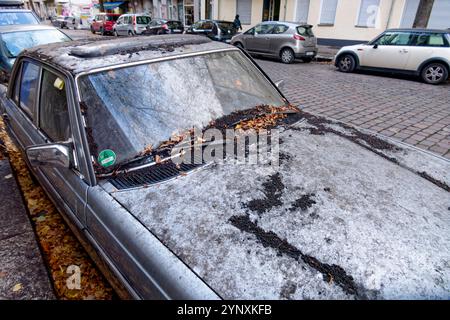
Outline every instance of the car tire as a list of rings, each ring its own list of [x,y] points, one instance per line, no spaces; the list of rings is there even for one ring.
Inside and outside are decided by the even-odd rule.
[[[302,58],[302,60],[304,63],[308,63],[312,62],[313,59],[311,58]]]
[[[449,71],[447,67],[444,64],[436,62],[435,63],[431,63],[427,65],[422,69],[421,73],[421,77],[424,82],[430,84],[436,85],[442,83],[448,79]]]
[[[339,70],[340,71],[346,73],[350,73],[354,71],[356,67],[356,61],[352,54],[344,54],[338,58],[337,66]]]
[[[285,48],[281,50],[280,54],[280,58],[283,63],[288,64],[292,63],[295,59],[295,55],[292,49],[288,48]]]

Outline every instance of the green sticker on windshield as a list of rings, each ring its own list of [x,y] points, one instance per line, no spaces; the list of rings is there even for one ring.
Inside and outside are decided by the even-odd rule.
[[[113,165],[115,165],[114,164],[116,160],[116,154],[111,150],[107,149],[102,151],[101,151],[98,157],[98,162],[99,162],[101,166],[106,167]]]

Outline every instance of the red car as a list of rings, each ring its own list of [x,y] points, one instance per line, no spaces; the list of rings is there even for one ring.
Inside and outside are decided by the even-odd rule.
[[[92,33],[100,32],[103,35],[108,34],[112,34],[113,32],[113,26],[115,22],[119,17],[122,14],[104,13],[97,13],[92,21],[90,29]]]

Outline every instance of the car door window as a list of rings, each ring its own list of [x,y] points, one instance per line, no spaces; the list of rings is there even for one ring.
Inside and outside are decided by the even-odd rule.
[[[248,30],[243,34],[252,35],[253,35],[255,31],[255,28],[252,28]]]
[[[287,26],[283,25],[277,25],[273,27],[272,32],[274,34],[281,34],[285,32],[289,29]]]
[[[69,119],[67,98],[64,79],[59,77],[45,69],[43,72],[41,88],[39,122],[40,129],[53,141],[67,141],[70,136],[70,124]]]
[[[274,27],[274,25],[266,24],[262,24],[255,27],[255,33],[258,34],[266,34],[271,33]]]
[[[401,46],[405,46],[410,45],[412,44],[415,37],[416,36],[412,33],[402,32],[397,32],[393,33],[386,33],[378,39],[375,43],[375,44],[382,45]]]
[[[212,22],[208,21],[206,22],[204,22],[202,26],[202,29],[205,30],[212,30],[214,26]]]
[[[34,119],[36,114],[35,110],[37,91],[39,79],[40,68],[35,64],[28,62],[24,62],[22,66],[22,70],[20,90],[19,95],[19,105],[22,110],[30,117]]]

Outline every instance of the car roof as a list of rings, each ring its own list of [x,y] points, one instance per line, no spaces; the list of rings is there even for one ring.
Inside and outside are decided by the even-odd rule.
[[[448,28],[447,30],[443,29],[435,29],[417,28],[389,28],[391,29],[387,29],[386,32],[391,32],[395,31],[400,32],[398,31],[410,32],[414,32],[433,33],[450,33],[450,31]]]
[[[287,25],[292,27],[303,26],[311,26],[312,28],[312,25],[305,23],[296,22],[286,21],[265,21],[260,24],[280,24]]]
[[[20,56],[35,58],[62,70],[65,70],[75,75],[96,69],[109,68],[112,66],[119,66],[131,63],[138,64],[139,62],[170,57],[180,56],[214,50],[240,50],[233,46],[223,43],[215,42],[204,36],[190,35],[158,35],[156,36],[149,36],[102,40],[88,39],[37,46],[23,51]]]
[[[4,25],[0,26],[0,33],[19,32],[24,31],[45,30],[49,30],[51,29],[56,30],[58,29],[52,26],[37,24],[19,24],[17,25]]]

